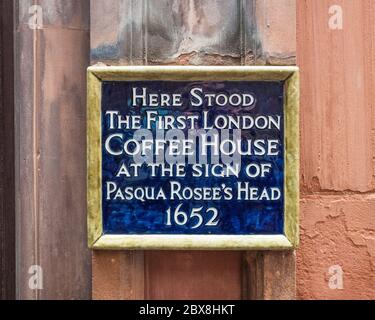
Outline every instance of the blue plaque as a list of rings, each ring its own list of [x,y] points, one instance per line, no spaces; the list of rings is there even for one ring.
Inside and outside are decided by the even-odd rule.
[[[199,68],[174,69],[166,67],[122,68],[114,69],[97,67],[89,71],[88,180],[90,246],[101,248],[251,248],[287,248],[295,246],[298,241],[298,226],[296,221],[298,210],[298,99],[296,87],[297,69],[291,67],[272,74],[272,69],[232,68],[209,68],[210,74]],[[187,71],[195,73],[181,77]]]

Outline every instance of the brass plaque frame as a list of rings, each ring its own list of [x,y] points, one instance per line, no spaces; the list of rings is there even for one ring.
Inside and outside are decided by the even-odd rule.
[[[199,249],[242,250],[276,250],[295,248],[299,242],[299,77],[298,67],[238,66],[234,67],[204,66],[118,66],[111,67],[103,66],[93,66],[88,68],[87,73],[87,184],[88,242],[89,247],[95,249]],[[101,142],[101,81],[129,81],[132,80],[219,81],[284,81],[285,88],[284,103],[284,162],[284,235],[147,235],[111,235],[103,234],[102,221],[102,184],[101,167],[102,163]]]

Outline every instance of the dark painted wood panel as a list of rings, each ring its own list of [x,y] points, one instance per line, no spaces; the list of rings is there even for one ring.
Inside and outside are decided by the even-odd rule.
[[[86,299],[91,297],[91,254],[87,247],[86,220],[86,143],[85,135],[86,103],[86,69],[89,57],[89,2],[84,0],[54,1],[17,1],[16,64],[16,105],[17,161],[16,165],[17,181],[17,276],[18,298],[37,299]],[[29,7],[33,4],[39,5],[42,11],[43,23],[39,29],[31,29],[28,24],[30,18]],[[29,287],[30,269],[34,265],[40,266],[43,274],[43,289],[34,289]]]
[[[117,0],[99,1],[91,0],[91,63],[104,63],[110,65],[143,65],[152,64],[205,65],[295,64],[295,0],[244,0],[238,1],[210,0],[206,1],[192,0],[175,1],[171,0],[153,1]],[[154,299],[172,298],[177,299],[200,298],[204,299],[213,298],[229,299],[254,298],[249,293],[250,287],[256,283],[248,283],[250,262],[242,252],[156,251],[137,252],[119,251],[104,252],[94,251],[93,268],[93,290],[95,298],[131,299],[144,297]],[[258,273],[258,282],[280,284],[284,278],[289,287],[295,288],[294,268],[284,267],[278,280],[272,272]],[[287,266],[294,266],[294,253],[280,257],[280,253],[264,252],[257,255],[259,264],[276,267],[281,262]],[[269,291],[263,288],[258,297],[269,297]],[[275,293],[274,298],[286,297]],[[128,274],[135,278],[129,281]],[[266,270],[274,270],[270,267]]]
[[[145,298],[144,285],[144,256],[143,251],[95,251],[93,255],[93,268],[92,272],[93,278],[93,287],[92,298],[94,299],[109,300],[113,299],[116,300],[137,300]]]
[[[242,298],[242,273],[241,252],[229,251],[180,251],[176,252],[170,251],[148,251],[145,256],[145,298],[150,299],[175,299],[180,300],[203,299],[234,299],[238,300]]]
[[[296,285],[295,274],[296,270],[295,261],[295,251],[261,251],[259,252],[247,252],[244,256],[244,285],[243,290],[245,299],[256,300],[288,300],[296,298]]]
[[[13,55],[13,30],[14,26],[13,19],[13,0],[4,0],[0,2],[0,299],[15,299],[15,203],[14,184],[15,180],[14,173],[14,82],[13,70],[14,66]]]

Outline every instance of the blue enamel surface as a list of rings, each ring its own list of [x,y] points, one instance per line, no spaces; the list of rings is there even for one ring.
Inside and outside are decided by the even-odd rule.
[[[105,200],[106,181],[116,181],[120,187],[141,185],[148,186],[163,187],[168,190],[170,177],[149,177],[145,170],[138,177],[118,178],[114,177],[120,165],[124,161],[127,165],[133,161],[128,156],[111,156],[106,153],[103,146],[102,159],[103,197],[102,201],[103,229],[105,234],[283,234],[284,198],[284,166],[283,151],[284,147],[283,102],[284,91],[282,82],[188,82],[154,81],[122,82],[111,81],[102,83],[102,143],[104,147],[104,138],[115,131],[107,129],[108,125],[107,120],[104,116],[106,110],[118,110],[122,114],[143,114],[144,109],[131,107],[131,93],[132,87],[147,87],[150,91],[164,93],[181,93],[184,100],[188,101],[188,93],[193,86],[201,86],[206,92],[247,93],[253,93],[257,100],[255,108],[251,110],[242,109],[229,106],[218,108],[213,107],[209,108],[211,117],[221,114],[239,114],[243,112],[253,116],[260,115],[280,115],[282,119],[282,130],[269,130],[261,131],[253,129],[241,132],[249,139],[277,139],[281,141],[279,156],[254,156],[242,157],[243,167],[250,162],[269,162],[273,164],[272,174],[265,178],[249,179],[243,171],[240,177],[177,178],[173,179],[191,187],[219,186],[224,183],[228,186],[233,186],[239,181],[248,181],[253,187],[279,187],[282,193],[281,199],[274,201],[241,201],[237,200],[201,201],[186,201],[182,206],[183,211],[188,212],[192,209],[203,206],[203,213],[207,207],[216,207],[219,211],[220,222],[214,227],[202,226],[196,229],[191,229],[192,224],[196,223],[195,218],[184,226],[166,226],[166,211],[168,207],[174,208],[183,201],[162,200],[142,202],[138,200],[123,201],[119,200]],[[160,114],[177,114],[192,112],[196,113],[208,110],[206,106],[197,110],[188,105],[183,108],[157,108]],[[129,138],[133,136],[133,130],[124,131],[118,130]]]

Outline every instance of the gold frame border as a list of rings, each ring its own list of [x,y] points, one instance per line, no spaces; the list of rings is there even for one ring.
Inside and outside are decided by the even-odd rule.
[[[172,249],[269,250],[293,249],[298,246],[299,240],[299,71],[297,66],[239,66],[231,67],[209,66],[92,66],[87,69],[87,178],[88,242],[89,247],[95,249]],[[101,200],[101,157],[101,81],[128,81],[131,80],[145,80],[208,81],[285,81],[284,112],[284,178],[284,235],[146,235],[109,235],[103,234],[102,225]]]

